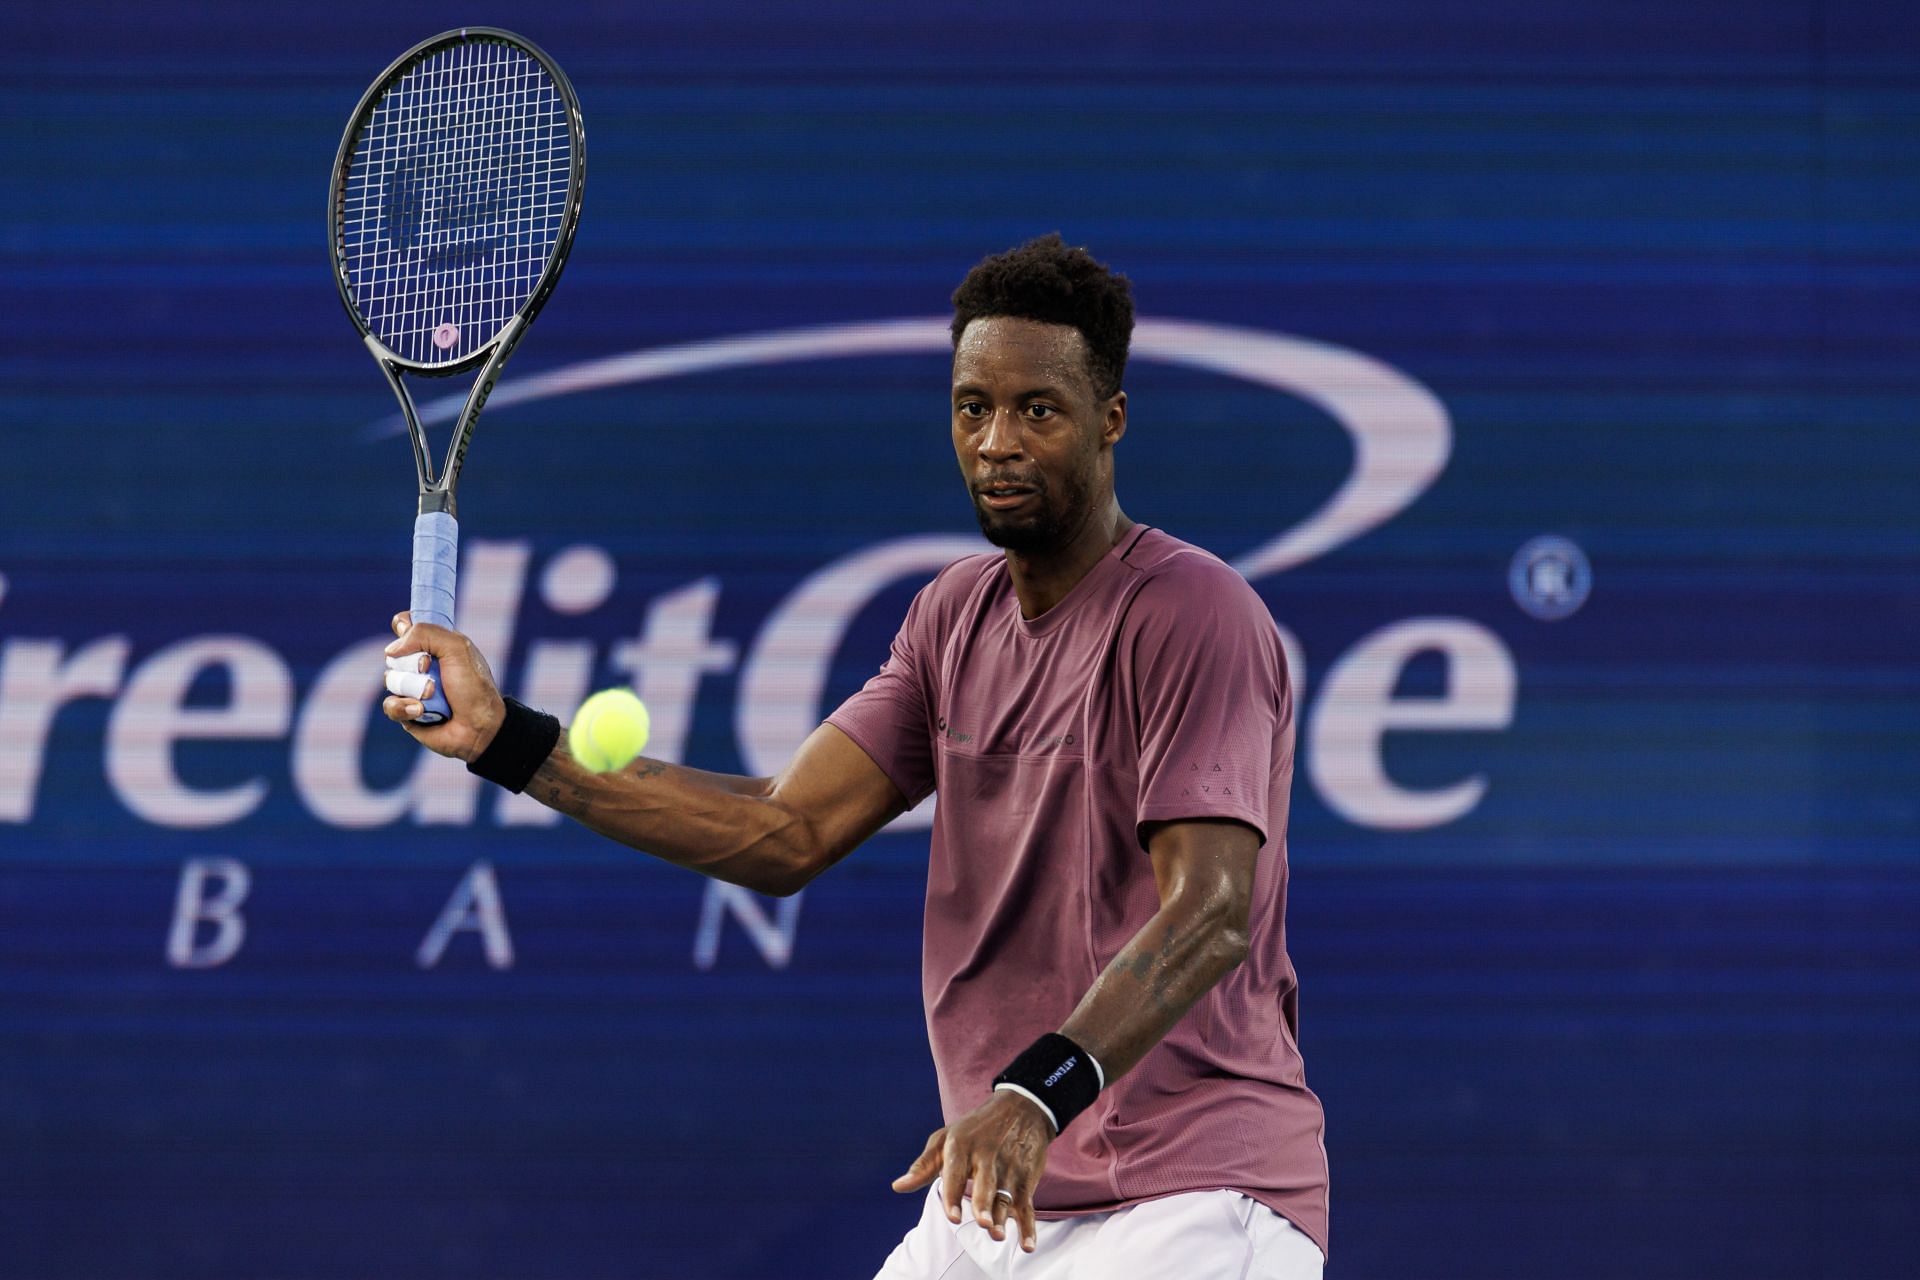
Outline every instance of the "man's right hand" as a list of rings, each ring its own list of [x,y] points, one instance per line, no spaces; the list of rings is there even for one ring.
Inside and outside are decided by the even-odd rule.
[[[417,678],[411,668],[384,672],[389,693],[382,705],[383,712],[427,748],[439,754],[471,762],[487,749],[504,718],[504,703],[485,658],[465,634],[428,623],[414,624],[408,611],[395,614],[390,624],[397,638],[384,650],[389,659],[420,655],[419,670],[424,673],[427,657],[437,659],[451,713],[447,720],[427,727],[415,722],[424,710],[420,698],[432,695],[430,678],[426,687],[414,696],[397,692],[396,687]]]

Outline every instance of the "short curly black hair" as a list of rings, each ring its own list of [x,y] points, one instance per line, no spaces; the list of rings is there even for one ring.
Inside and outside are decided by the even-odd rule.
[[[1072,326],[1082,334],[1088,350],[1088,369],[1096,394],[1104,399],[1120,391],[1134,320],[1129,278],[1111,271],[1080,247],[1070,247],[1057,232],[1036,238],[1006,252],[985,258],[969,272],[953,294],[952,338],[956,348],[967,325],[976,319],[1004,316]]]

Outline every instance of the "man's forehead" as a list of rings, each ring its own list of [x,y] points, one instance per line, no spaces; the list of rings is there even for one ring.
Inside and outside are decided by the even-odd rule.
[[[1021,375],[1054,383],[1069,382],[1091,383],[1087,362],[1088,350],[1084,336],[1074,326],[1014,317],[987,317],[969,322],[955,349],[953,371],[955,383],[985,377]]]

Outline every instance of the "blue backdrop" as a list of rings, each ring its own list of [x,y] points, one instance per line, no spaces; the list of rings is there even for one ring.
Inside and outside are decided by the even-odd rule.
[[[1290,923],[1310,1081],[1328,1105],[1334,1278],[1908,1277],[1920,1183],[1918,531],[1920,17],[1875,3],[1092,4],[396,6],[328,4],[12,6],[0,19],[0,281],[0,1276],[866,1277],[915,1215],[886,1188],[938,1120],[916,984],[924,824],[885,834],[794,901],[734,896],[437,772],[373,713],[376,636],[404,598],[413,477],[388,394],[338,306],[323,247],[326,165],[365,82],[412,40],[467,21],[520,28],[569,68],[588,121],[588,202],[572,265],[482,423],[462,489],[464,614],[508,687],[563,711],[586,689],[634,680],[656,709],[659,751],[711,768],[764,770],[876,665],[913,589],[973,536],[945,433],[944,298],[977,257],[1054,228],[1130,273],[1145,317],[1119,474],[1126,509],[1243,565],[1296,649],[1301,712]]]

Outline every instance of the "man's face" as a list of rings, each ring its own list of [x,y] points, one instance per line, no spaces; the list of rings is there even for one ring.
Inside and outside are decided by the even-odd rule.
[[[1042,553],[1068,545],[1112,494],[1111,446],[1125,428],[1125,395],[1098,398],[1089,373],[1085,338],[1073,327],[1005,316],[972,321],[963,332],[953,358],[952,431],[958,460],[983,534],[994,544],[1021,553]]]

